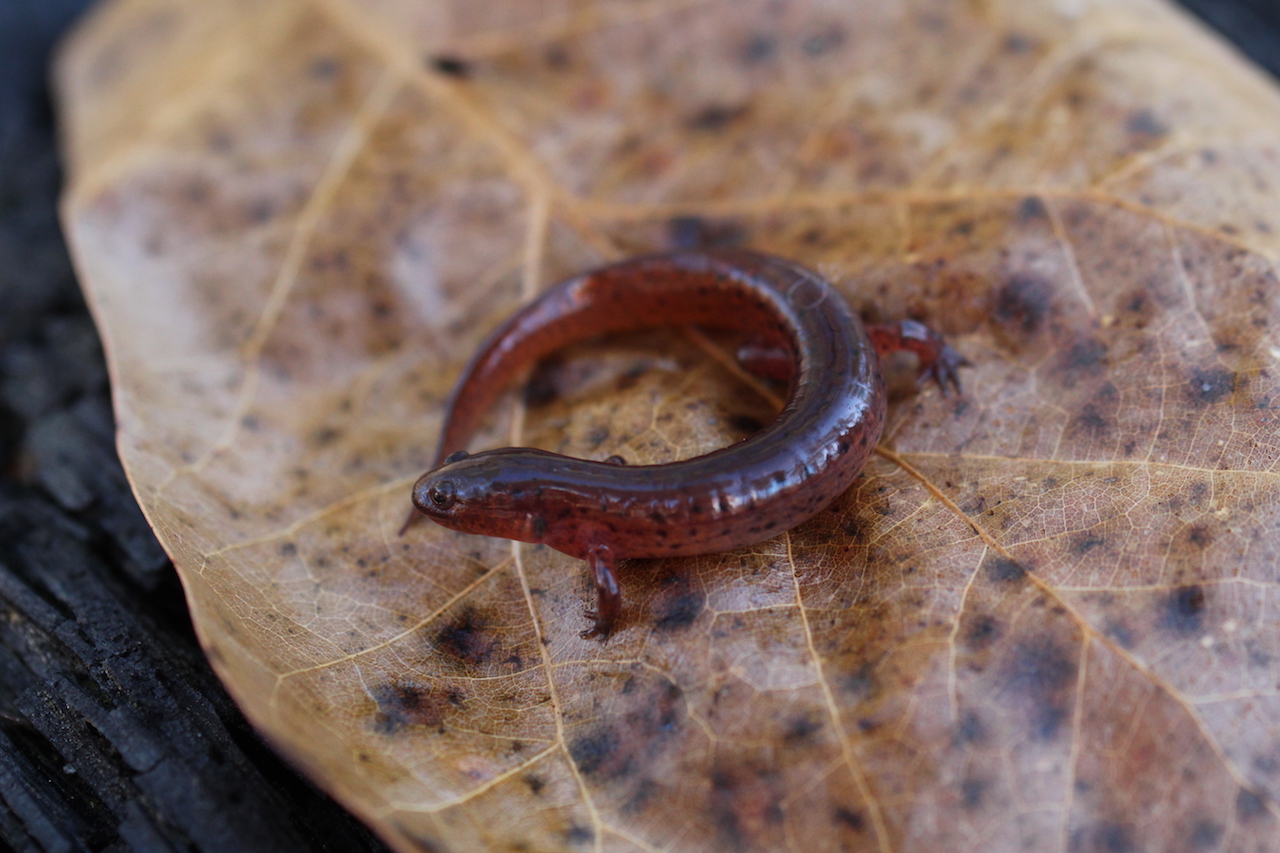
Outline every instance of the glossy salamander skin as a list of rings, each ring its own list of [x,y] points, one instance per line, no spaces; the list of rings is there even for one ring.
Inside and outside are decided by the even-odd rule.
[[[582,635],[607,637],[620,614],[622,599],[613,565],[619,558],[676,556],[718,552],[762,541],[804,522],[849,488],[883,432],[887,395],[877,352],[911,348],[920,355],[921,375],[959,388],[955,370],[965,361],[923,325],[909,321],[867,330],[838,293],[815,273],[790,260],[741,250],[714,250],[641,257],[582,274],[548,289],[489,336],[455,386],[433,469],[418,479],[412,494],[416,508],[441,525],[458,531],[542,543],[588,562],[599,598],[593,624]],[[588,461],[528,448],[507,448],[466,455],[466,444],[493,402],[529,365],[571,343],[600,335],[659,326],[689,324],[748,332],[756,346],[788,355],[791,393],[777,420],[744,441],[702,456],[669,464],[632,466]]]

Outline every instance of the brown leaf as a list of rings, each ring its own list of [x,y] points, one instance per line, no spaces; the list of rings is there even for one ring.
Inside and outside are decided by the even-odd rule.
[[[104,6],[65,50],[60,69],[71,181],[64,213],[84,281],[109,348],[123,456],[144,509],[179,568],[208,655],[249,716],[283,751],[400,849],[1276,850],[1280,765],[1277,281],[1280,100],[1272,87],[1164,5],[1150,0],[1051,2],[506,2],[121,0]],[[398,539],[411,485],[432,452],[444,397],[482,334],[542,286],[601,261],[687,242],[746,243],[820,267],[870,316],[927,318],[976,364],[959,399],[927,391],[896,403],[881,452],[852,491],[792,533],[733,553],[625,565],[626,622],[609,645],[577,638],[592,596],[581,563],[556,552],[419,525]],[[497,411],[477,447],[526,442],[582,456],[648,462],[691,456],[735,440],[772,416],[772,406],[727,369],[717,343],[668,331],[574,350]]]

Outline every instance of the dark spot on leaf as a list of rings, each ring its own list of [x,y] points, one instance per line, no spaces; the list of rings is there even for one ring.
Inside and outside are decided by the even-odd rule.
[[[1058,359],[1058,370],[1062,376],[1063,386],[1072,388],[1081,379],[1097,376],[1105,372],[1107,361],[1107,345],[1094,336],[1075,340]],[[1113,385],[1109,390],[1110,396],[1116,396],[1116,390]]]
[[[1100,822],[1087,831],[1089,843],[1085,845],[1072,845],[1073,849],[1083,849],[1100,851],[1100,853],[1135,853],[1139,849],[1132,840],[1130,827],[1121,824],[1110,822]]]
[[[1077,670],[1077,662],[1072,652],[1046,636],[1021,643],[1004,675],[1007,690],[1025,703],[1031,736],[1040,740],[1050,740],[1056,737],[1067,718],[1073,697]]]
[[[567,843],[574,846],[587,844],[593,841],[595,837],[593,830],[588,827],[577,824],[573,824],[565,831],[564,836]]]
[[[668,220],[668,240],[672,249],[692,249],[718,247],[730,247],[740,245],[746,241],[747,233],[741,223],[731,220],[713,220],[697,216],[678,216]]]
[[[457,617],[441,628],[434,638],[433,646],[442,653],[470,665],[478,665],[487,662],[492,656],[498,644],[497,638],[490,632],[488,623],[477,611],[470,607],[464,607]]]
[[[619,745],[618,735],[612,727],[606,726],[571,743],[569,747],[570,756],[583,775],[590,776],[600,769],[613,756]]]
[[[966,710],[961,715],[958,725],[955,740],[958,745],[979,744],[985,740],[985,728],[979,716],[973,710]]]
[[[591,449],[596,449],[610,437],[610,431],[607,426],[599,425],[592,428],[588,433],[586,437],[586,441]]]
[[[1206,605],[1206,595],[1204,589],[1196,584],[1175,589],[1168,597],[1165,605],[1162,626],[1181,635],[1197,635],[1201,633],[1203,625],[1203,615]]]
[[[1187,530],[1187,539],[1190,544],[1200,549],[1204,549],[1212,543],[1214,537],[1204,525],[1194,525]]]
[[[559,379],[560,362],[553,359],[544,362],[536,367],[527,381],[523,390],[523,401],[528,408],[537,408],[548,405],[553,402],[560,396]]]
[[[373,688],[370,692],[378,708],[373,726],[381,734],[394,735],[406,727],[417,726],[442,729],[442,723],[448,710],[462,704],[461,695],[449,691],[426,688],[410,681],[393,681]]]
[[[860,812],[855,811],[842,807],[838,807],[834,813],[834,817],[835,821],[847,827],[854,832],[862,832],[865,827],[865,820]]]
[[[1067,432],[1071,437],[1086,441],[1098,441],[1104,439],[1111,433],[1112,421],[1107,415],[1099,411],[1096,405],[1092,403],[1087,403],[1082,406],[1077,414],[1072,417],[1067,427]]]
[[[659,790],[657,785],[650,779],[645,778],[640,780],[631,796],[622,804],[621,811],[626,814],[637,814],[643,812],[648,806],[653,797]]]
[[[1089,532],[1085,532],[1077,535],[1071,541],[1069,546],[1071,553],[1077,556],[1083,556],[1096,547],[1103,545],[1106,541],[1105,538]]]
[[[1236,814],[1243,822],[1266,811],[1266,804],[1260,795],[1250,790],[1241,788],[1236,799]]]
[[[970,647],[976,650],[985,649],[1002,634],[998,620],[990,615],[982,615],[974,619],[965,635]]]
[[[747,64],[752,65],[768,60],[776,54],[777,48],[777,40],[771,36],[760,34],[755,34],[748,40],[742,52],[743,59]]]
[[[1131,134],[1152,137],[1160,137],[1168,134],[1168,128],[1150,109],[1140,109],[1130,114],[1126,122],[1126,130]]]
[[[343,63],[334,57],[321,57],[312,61],[308,68],[308,73],[313,77],[317,79],[324,80],[331,79],[336,76],[341,69]]]
[[[810,35],[803,39],[801,47],[805,54],[812,57],[820,56],[839,47],[844,43],[845,37],[844,31],[840,27],[832,26],[825,30]]]
[[[279,553],[285,557],[293,557],[299,552],[296,544],[292,542],[285,542],[279,546]]]
[[[813,734],[821,730],[822,724],[806,714],[793,719],[787,727],[783,738],[786,743],[793,744],[809,740]]]
[[[1224,369],[1194,370],[1189,385],[1189,398],[1191,403],[1198,407],[1208,406],[1216,403],[1228,396],[1235,390],[1235,374]]]
[[[986,565],[986,571],[990,580],[997,583],[1009,583],[1023,580],[1026,573],[1025,569],[1017,563],[1007,558],[1000,556],[995,556],[988,559]]]
[[[748,106],[744,105],[728,106],[730,105],[713,104],[705,107],[685,121],[685,125],[688,129],[696,131],[713,132],[723,130],[730,124],[746,115],[749,110]]]
[[[1191,832],[1190,840],[1193,848],[1203,850],[1216,849],[1225,829],[1223,825],[1212,820],[1204,819],[1197,822]]]
[[[662,591],[653,607],[655,629],[663,631],[675,631],[689,626],[696,620],[703,608],[703,600],[702,596],[688,589],[687,583],[682,583],[672,592]]]
[[[1017,218],[1020,223],[1025,224],[1035,220],[1039,220],[1046,219],[1048,215],[1047,210],[1041,199],[1035,196],[1027,196],[1022,199],[1017,210]]]
[[[853,672],[845,676],[841,681],[842,689],[856,700],[863,701],[874,695],[875,685],[871,673],[870,665],[863,665]]]
[[[967,810],[973,810],[980,807],[988,784],[986,780],[972,777],[964,780],[961,784],[961,804]]]
[[[732,428],[739,433],[745,435],[752,435],[758,432],[763,428],[763,424],[756,418],[746,415],[735,415],[729,419],[729,423]]]
[[[867,535],[860,523],[856,519],[852,519],[840,524],[840,531],[852,542],[857,543],[862,543],[866,541]]]
[[[748,849],[754,845],[749,842],[761,823],[771,826],[779,825],[784,817],[781,804],[786,793],[780,787],[776,771],[772,767],[750,764],[736,765],[719,765],[712,769],[710,779],[712,785],[711,802],[711,816],[719,831],[723,849]]]
[[[1018,33],[1010,33],[1005,38],[1003,44],[1003,49],[1008,52],[1014,54],[1021,54],[1031,50],[1034,46],[1032,39],[1025,35]]]
[[[440,74],[458,79],[465,79],[470,76],[472,69],[471,64],[460,58],[453,56],[440,55],[430,58],[428,62],[430,68]]]
[[[1108,622],[1105,627],[1104,632],[1107,636],[1113,639],[1122,647],[1128,649],[1132,648],[1134,644],[1134,639],[1132,633],[1128,627],[1122,623],[1116,622]]]
[[[528,774],[522,779],[528,787],[531,793],[535,796],[539,795],[545,787],[545,781],[540,777],[534,774]]]
[[[993,315],[1002,324],[1028,335],[1038,331],[1045,323],[1051,310],[1053,288],[1050,282],[1025,274],[1018,274],[1009,279],[996,293]]]

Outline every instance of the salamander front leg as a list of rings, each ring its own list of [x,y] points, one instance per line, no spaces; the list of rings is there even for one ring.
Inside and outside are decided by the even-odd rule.
[[[959,367],[972,366],[970,362],[949,346],[939,334],[917,321],[906,319],[894,323],[869,325],[867,331],[880,357],[899,351],[915,352],[919,360],[918,384],[933,380],[945,397],[952,388],[959,393],[961,388],[958,372]]]
[[[606,547],[596,547],[587,554],[587,562],[592,575],[597,594],[597,609],[583,614],[594,620],[595,624],[579,633],[583,639],[599,636],[602,641],[607,640],[622,610],[622,598],[615,572],[614,559],[611,551]]]

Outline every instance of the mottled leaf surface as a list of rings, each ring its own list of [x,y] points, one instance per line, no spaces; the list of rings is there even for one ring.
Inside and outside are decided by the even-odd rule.
[[[206,652],[246,712],[278,747],[401,850],[1272,850],[1280,846],[1280,488],[1277,413],[1280,98],[1270,84],[1169,7],[1153,0],[686,1],[120,0],[103,5],[65,49],[59,71],[70,177],[64,219],[110,355],[122,455],[146,513],[179,569]],[[827,273],[867,317],[928,319],[972,361],[964,396],[904,395],[893,404],[882,450],[848,494],[792,533],[731,553],[624,564],[625,623],[608,645],[578,638],[592,596],[581,563],[557,552],[419,526],[399,538],[411,484],[429,459],[452,382],[482,336],[522,301],[564,275],[634,253],[695,244],[740,244],[795,257]],[[498,407],[475,446],[527,443],[590,458],[654,462],[696,455],[739,439],[773,416],[774,405],[732,368],[730,341],[668,330],[574,349]]]

